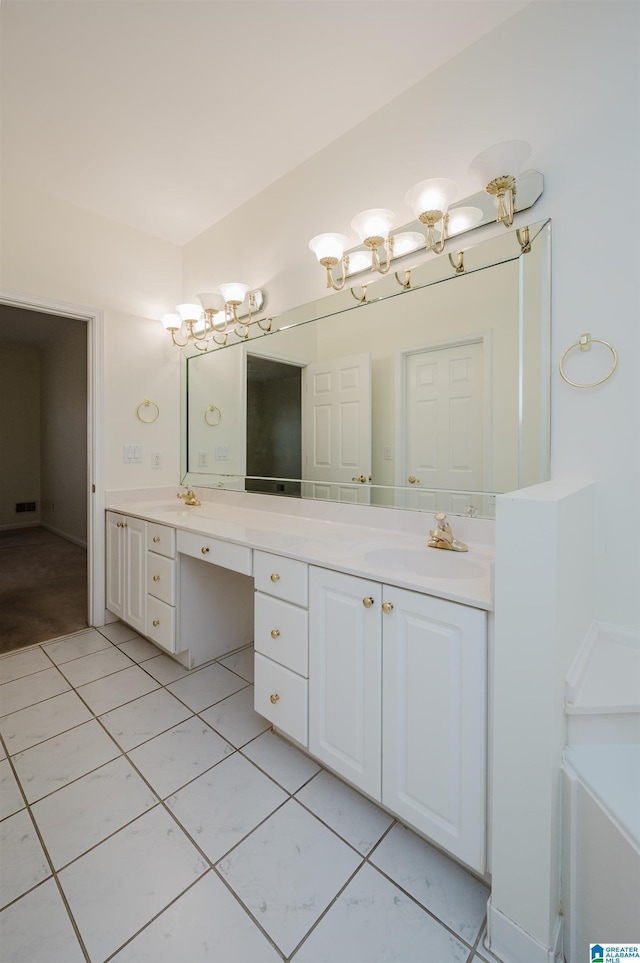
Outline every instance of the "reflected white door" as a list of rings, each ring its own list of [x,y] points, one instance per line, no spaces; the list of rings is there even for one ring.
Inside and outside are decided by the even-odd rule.
[[[371,360],[369,352],[308,365],[303,372],[303,476],[305,480],[302,489],[303,496],[343,502],[370,503],[370,490],[368,484],[371,474]],[[366,482],[359,481],[362,476]]]
[[[482,512],[483,498],[464,495],[466,491],[481,491],[484,487],[484,407],[484,347],[481,339],[471,342],[408,354],[405,358],[405,408],[404,415],[405,437],[405,477],[400,484],[415,486],[407,498],[407,507],[428,511],[446,511],[463,514],[468,505],[473,505]]]

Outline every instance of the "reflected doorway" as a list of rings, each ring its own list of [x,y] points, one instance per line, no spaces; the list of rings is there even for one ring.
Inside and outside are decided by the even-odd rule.
[[[246,384],[246,476],[246,491],[301,497],[301,482],[290,480],[301,478],[302,426],[302,370],[301,366],[247,353]]]

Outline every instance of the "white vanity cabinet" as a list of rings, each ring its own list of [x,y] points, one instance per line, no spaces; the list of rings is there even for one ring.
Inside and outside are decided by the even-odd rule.
[[[142,634],[146,634],[147,593],[146,578],[146,523],[138,518],[114,512],[106,512],[106,607],[114,614]]]
[[[255,663],[254,704],[256,711],[271,722],[280,731],[306,747],[308,742],[308,567],[306,563],[255,550],[254,556],[255,604],[254,629]]]
[[[485,871],[486,779],[486,613],[465,605],[310,566],[309,749],[318,759],[479,873]]]

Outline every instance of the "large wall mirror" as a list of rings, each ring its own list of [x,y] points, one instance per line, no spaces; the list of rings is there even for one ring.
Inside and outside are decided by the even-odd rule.
[[[184,398],[183,477],[186,484],[415,510],[493,517],[496,494],[535,484],[549,478],[550,221],[480,241],[448,256],[432,257],[410,271],[410,287],[404,287],[405,273],[385,276],[368,285],[337,293],[274,317],[271,332],[184,359]]]

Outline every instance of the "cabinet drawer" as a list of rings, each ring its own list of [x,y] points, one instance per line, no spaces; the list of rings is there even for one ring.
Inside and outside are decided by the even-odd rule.
[[[308,604],[308,567],[306,563],[259,551],[254,551],[254,570],[255,586],[258,591],[289,601],[306,608]]]
[[[187,532],[179,531],[177,543],[179,552],[224,568],[247,575],[252,575],[252,550],[248,547],[206,536]]]
[[[171,558],[175,557],[176,549],[176,532],[174,528],[167,526],[151,522],[147,522],[147,549],[151,551]]]
[[[175,570],[176,564],[175,560],[152,552],[147,552],[147,590],[149,594],[173,606],[176,602],[176,586]]]
[[[152,596],[147,596],[147,637],[160,646],[170,652],[176,652],[176,612],[175,608]]]
[[[255,665],[254,706],[256,711],[284,733],[289,735],[300,744],[306,747],[308,739],[308,681],[288,669],[259,654],[255,654]]]
[[[254,630],[255,650],[304,677],[308,677],[308,611],[286,602],[257,592],[255,596],[255,625]]]

